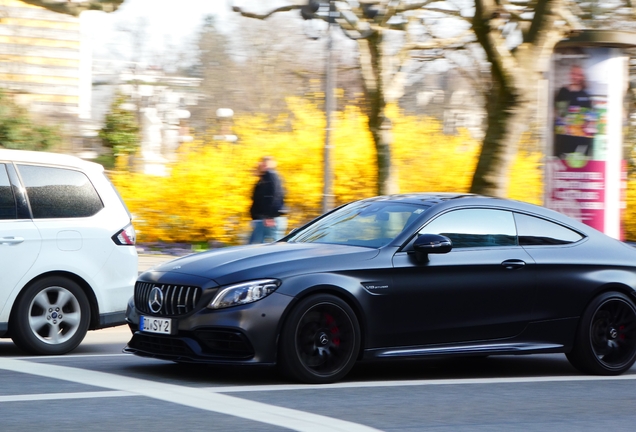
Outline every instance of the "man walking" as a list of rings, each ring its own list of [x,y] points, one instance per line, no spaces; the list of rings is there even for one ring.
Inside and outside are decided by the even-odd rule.
[[[265,156],[260,159],[257,168],[257,175],[260,177],[254,187],[250,212],[252,219],[252,232],[249,243],[262,243],[266,241],[276,241],[284,236],[287,225],[287,219],[284,215],[284,190],[281,179],[275,169],[276,165],[274,159],[270,156]]]

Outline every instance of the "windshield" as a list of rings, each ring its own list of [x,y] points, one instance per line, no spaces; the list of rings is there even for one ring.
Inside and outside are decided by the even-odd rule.
[[[365,201],[351,203],[293,234],[286,240],[290,242],[342,244],[357,246],[379,248],[389,243],[401,233],[404,228],[427,209],[419,205],[380,201]]]

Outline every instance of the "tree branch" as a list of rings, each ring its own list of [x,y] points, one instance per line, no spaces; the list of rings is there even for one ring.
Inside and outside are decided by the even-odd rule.
[[[456,69],[463,77],[469,81],[474,89],[479,92],[481,96],[485,98],[490,90],[490,86],[488,86],[480,75],[479,70],[480,70],[479,65],[474,56],[470,51],[466,57],[471,61],[472,65],[472,70],[476,71],[477,76],[475,76],[469,72],[470,69],[463,66],[459,64],[456,60],[449,56],[445,54],[445,59],[451,63],[455,65]]]
[[[468,30],[457,36],[450,38],[437,38],[433,36],[431,37],[434,39],[423,42],[411,42],[405,45],[403,49],[410,50],[421,50],[441,48],[448,49],[453,49],[475,41],[474,37],[474,33],[472,30]]]
[[[406,4],[401,3],[394,9],[396,13],[401,13],[413,10],[420,9],[431,4],[438,3],[443,3],[439,0],[424,0],[426,1],[414,2]]]
[[[245,11],[241,8],[237,6],[233,6],[232,10],[240,14],[245,17],[256,19],[264,20],[270,16],[276,13],[281,12],[285,12],[301,8],[303,6],[297,5],[290,5],[286,6],[282,6],[274,9],[268,12],[263,14],[259,14]]]
[[[553,0],[548,0],[544,1],[540,1],[536,2],[533,19],[530,28],[527,33],[524,37],[524,42],[533,43],[543,29],[546,24],[546,20],[545,19],[546,15],[550,13]]]
[[[471,17],[463,16],[459,10],[449,10],[437,8],[424,8],[423,11],[426,11],[442,13],[446,15],[451,16],[455,18],[460,19],[469,23],[472,23],[472,19]]]
[[[440,2],[440,0],[427,0],[423,1],[404,4],[403,2],[399,2],[396,6],[392,6],[389,2],[389,6],[384,14],[380,23],[381,26],[385,26],[390,19],[397,14],[406,12],[408,11],[420,9],[427,5]]]
[[[492,22],[492,18],[497,9],[497,5],[494,0],[475,0],[475,11],[472,28],[479,43],[483,48],[485,52],[487,60],[491,65],[491,70],[495,81],[505,88],[510,88],[512,77],[507,74],[514,70],[516,61],[506,47],[505,43],[495,29],[499,25]]]
[[[20,0],[21,2],[35,6],[41,7],[51,11],[67,15],[75,16],[79,16],[80,13],[87,10],[93,10],[107,12],[115,12],[125,0],[86,0],[79,2],[52,0]]]
[[[577,3],[576,3],[571,0],[567,1],[568,5],[565,5],[563,1],[556,5],[555,10],[564,21],[569,25],[571,29],[583,29],[585,26],[579,18],[582,12]]]

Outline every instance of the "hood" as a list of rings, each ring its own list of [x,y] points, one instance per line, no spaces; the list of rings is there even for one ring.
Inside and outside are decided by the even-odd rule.
[[[293,243],[277,242],[277,243],[230,247],[190,255],[170,261],[152,269],[153,272],[165,272],[185,274],[211,279],[220,285],[258,278],[280,278],[291,275],[319,272],[325,270],[336,271],[354,268],[362,261],[370,260],[379,254],[378,249],[341,245],[310,243]]]

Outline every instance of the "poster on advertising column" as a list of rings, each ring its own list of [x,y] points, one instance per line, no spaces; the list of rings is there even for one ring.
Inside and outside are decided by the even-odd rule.
[[[549,136],[546,171],[546,206],[565,214],[617,238],[621,237],[619,210],[623,207],[621,189],[623,185],[624,165],[622,161],[622,124],[624,120],[623,100],[627,89],[627,64],[621,51],[613,48],[597,47],[569,47],[556,49],[553,57],[551,103],[552,132]]]

